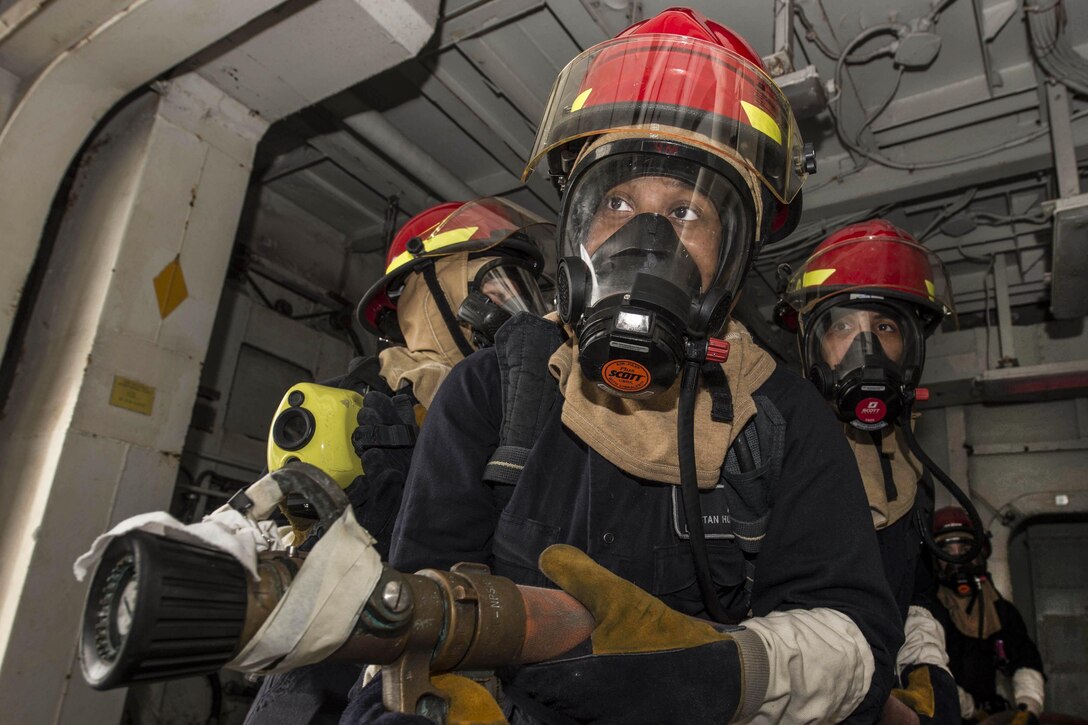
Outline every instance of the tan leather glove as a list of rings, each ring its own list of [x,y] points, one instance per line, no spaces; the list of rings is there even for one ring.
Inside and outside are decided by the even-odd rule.
[[[580,722],[726,722],[748,716],[762,704],[769,676],[767,651],[757,634],[740,627],[721,632],[709,623],[679,613],[640,588],[606,570],[581,551],[568,545],[554,545],[545,550],[538,561],[541,571],[584,605],[597,621],[588,647],[555,661],[521,668],[504,679],[504,695],[533,715],[543,709]]]
[[[469,678],[451,673],[431,676],[432,684],[449,697],[449,708],[446,719],[446,725],[507,725],[507,721],[498,704],[485,687]]]
[[[718,631],[706,621],[695,619],[670,608],[660,600],[602,567],[581,550],[568,545],[552,545],[540,555],[539,566],[544,574],[581,603],[592,613],[597,623],[592,635],[593,654],[649,652],[695,647],[712,642],[732,639],[731,635]]]
[[[906,705],[919,716],[919,721],[924,725],[932,723],[955,722],[959,717],[960,709],[956,686],[950,674],[945,670],[933,665],[914,665],[904,670],[902,678],[904,686],[892,690],[891,696]]]

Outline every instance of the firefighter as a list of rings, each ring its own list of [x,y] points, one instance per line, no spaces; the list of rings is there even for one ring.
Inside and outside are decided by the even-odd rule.
[[[799,191],[809,165],[788,103],[751,47],[729,29],[691,10],[674,7],[581,54],[559,74],[526,173],[541,162],[562,191],[557,285],[560,326],[517,316],[501,330],[495,347],[456,365],[427,413],[394,535],[390,563],[403,571],[478,561],[521,584],[561,587],[588,607],[598,623],[591,640],[557,661],[501,671],[503,713],[513,722],[875,721],[888,695],[902,628],[883,574],[856,464],[829,411],[809,384],[775,363],[728,314],[760,244],[790,232],[800,211]],[[362,689],[343,721],[368,720],[380,712],[380,682]],[[469,710],[464,720],[495,721],[495,713]]]
[[[544,262],[542,248],[552,240],[554,226],[505,199],[489,198],[440,204],[415,215],[400,228],[388,251],[384,275],[364,294],[356,310],[360,323],[387,344],[376,357],[353,360],[346,375],[325,384],[357,390],[365,398],[351,442],[366,472],[346,489],[358,522],[377,539],[376,547],[385,560],[420,422],[452,367],[475,349],[491,345],[496,329],[515,312],[543,315],[548,309],[540,286]],[[347,693],[360,674],[361,666],[323,663],[266,678],[245,722],[253,724],[336,722],[346,703]]]
[[[786,298],[793,312],[798,339],[803,370],[835,412],[858,463],[890,588],[905,624],[905,642],[896,659],[899,686],[893,694],[917,713],[922,722],[956,723],[958,719],[958,702],[944,647],[943,630],[928,610],[933,600],[932,578],[917,525],[932,516],[932,479],[918,459],[911,455],[901,422],[905,396],[915,395],[925,361],[925,340],[952,309],[947,279],[940,261],[908,233],[885,220],[876,219],[841,228],[823,241],[790,279]]]
[[[1024,621],[1017,609],[996,590],[986,566],[991,546],[986,539],[978,557],[965,564],[954,564],[936,558],[935,563],[939,584],[934,612],[944,627],[951,670],[958,686],[961,715],[967,721],[983,720],[990,715],[1011,711],[1015,713],[1009,722],[1025,725],[1037,722],[1044,705],[1044,672],[1039,650],[1028,634]],[[932,532],[937,542],[947,554],[956,555],[966,551],[975,536],[966,512],[958,507],[950,506],[938,510],[934,516]],[[998,674],[1011,678],[1012,703],[998,693]]]
[[[362,326],[379,337],[393,343],[379,353],[380,374],[391,389],[399,393],[410,391],[424,408],[428,407],[442,381],[454,364],[480,347],[489,345],[500,323],[519,310],[542,315],[548,308],[539,286],[544,262],[541,248],[553,244],[554,226],[510,201],[499,198],[488,198],[462,204],[457,202],[443,203],[414,216],[398,231],[387,254],[385,273],[362,297],[356,312]]]

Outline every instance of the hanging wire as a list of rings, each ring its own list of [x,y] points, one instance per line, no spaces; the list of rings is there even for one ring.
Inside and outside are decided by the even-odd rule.
[[[861,136],[864,132],[885,110],[898,92],[905,69],[904,67],[900,66],[897,73],[896,79],[890,92],[876,110],[868,114],[865,122],[860,128],[855,135],[855,140],[860,144]]]
[[[840,55],[831,49],[820,36],[807,16],[803,7],[796,5],[794,11],[799,20],[806,31],[804,37],[811,42],[825,55],[832,60],[838,60]]]
[[[938,160],[903,162],[892,159],[875,150],[866,148],[847,131],[842,121],[842,94],[843,70],[848,63],[875,58],[888,52],[894,52],[895,42],[888,44],[865,56],[859,57],[851,55],[856,48],[873,37],[883,34],[894,34],[900,37],[910,31],[910,27],[897,23],[887,23],[873,26],[862,31],[847,44],[837,59],[834,72],[834,83],[837,91],[829,100],[829,108],[839,140],[850,150],[867,160],[891,168],[910,171],[937,168],[986,157],[1030,142],[1049,133],[1049,124],[1041,124],[1039,128],[1026,134],[983,149]],[[1033,17],[1038,16],[1045,20],[1034,36],[1033,47],[1060,49],[1058,12],[1061,4],[1060,0],[1051,5],[1035,9],[1025,7],[1031,24]],[[1057,57],[1066,59],[1061,67],[1062,79],[1072,78],[1075,83],[1083,69],[1085,82],[1084,91],[1078,91],[1077,85],[1067,84],[1077,92],[1088,92],[1088,61],[1070,48],[1060,48],[1065,55]],[[862,164],[812,189],[818,189],[830,182],[839,180],[860,170]],[[1071,122],[1088,116],[1088,108],[1070,115]],[[854,136],[860,138],[861,132],[876,119],[867,116],[865,124]],[[939,5],[931,15],[934,23],[947,2]],[[1054,53],[1042,53],[1037,49],[1041,65],[1043,57],[1052,57]],[[878,109],[879,114],[891,101],[892,95]],[[1076,59],[1066,58],[1071,52]]]
[[[1029,41],[1039,66],[1051,77],[1080,95],[1088,95],[1088,60],[1073,47],[1065,35],[1068,20],[1062,0],[1054,0],[1046,4],[1037,1],[1024,3],[1024,10],[1029,30]]]
[[[958,199],[945,206],[916,238],[920,242],[924,242],[930,235],[938,230],[940,224],[967,208],[978,192],[978,188],[976,186]]]
[[[383,257],[387,254],[397,230],[397,223],[400,211],[399,204],[399,196],[394,194],[387,198],[384,214],[382,231],[383,249]]]

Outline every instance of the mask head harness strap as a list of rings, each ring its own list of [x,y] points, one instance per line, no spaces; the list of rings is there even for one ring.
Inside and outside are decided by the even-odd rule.
[[[462,355],[466,357],[475,351],[470,342],[465,336],[438,280],[433,259],[427,259],[417,271],[421,272],[443,320],[455,344]],[[416,237],[408,241],[407,250],[414,255],[423,253],[423,241]]]

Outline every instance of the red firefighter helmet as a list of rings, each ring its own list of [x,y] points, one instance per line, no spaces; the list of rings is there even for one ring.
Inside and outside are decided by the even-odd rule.
[[[554,225],[514,203],[498,197],[490,197],[468,202],[447,202],[432,207],[414,216],[405,223],[394,237],[387,254],[385,272],[362,297],[355,311],[359,322],[372,333],[396,340],[400,339],[396,316],[396,300],[403,288],[407,275],[440,257],[458,253],[468,253],[474,257],[510,257],[538,278],[545,264],[541,249],[544,244],[554,244]]]
[[[566,178],[579,151],[590,138],[616,131],[690,145],[750,168],[770,197],[764,205],[766,226],[774,236],[781,236],[795,225],[800,205],[795,199],[806,175],[803,144],[787,98],[767,74],[753,48],[729,29],[691,9],[672,8],[622,31],[617,37],[586,50],[567,65],[557,79],[522,179],[527,178],[541,159],[547,157],[550,172],[555,179]]]
[[[927,334],[935,329],[946,314],[951,314],[953,310],[947,274],[940,259],[917,241],[909,233],[881,218],[844,227],[825,239],[792,277],[787,288],[788,299],[803,319],[823,301],[843,294],[855,300],[868,297],[899,299],[912,304],[922,320]]]
[[[939,544],[968,539],[974,542],[975,532],[967,511],[958,506],[946,506],[934,512],[931,530],[934,538]],[[988,538],[983,542],[982,554],[983,558],[988,558],[991,552],[991,545]]]

